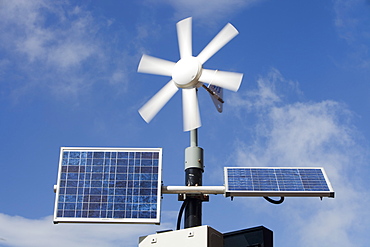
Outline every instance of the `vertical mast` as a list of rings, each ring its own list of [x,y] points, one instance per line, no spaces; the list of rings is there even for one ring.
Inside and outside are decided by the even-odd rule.
[[[185,149],[185,186],[202,186],[202,174],[204,170],[203,159],[203,149],[198,146],[198,129],[190,130],[190,147]],[[185,213],[184,228],[188,228],[202,225],[202,198],[198,195],[193,195],[187,194],[185,200],[187,200],[187,205],[185,209]]]

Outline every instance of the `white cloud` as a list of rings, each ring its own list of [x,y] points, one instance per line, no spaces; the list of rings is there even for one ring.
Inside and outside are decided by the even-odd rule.
[[[296,99],[297,98],[301,98],[302,94],[299,88],[299,84],[293,81],[285,79],[280,72],[276,68],[271,68],[271,69],[266,76],[260,76],[257,80],[258,90],[252,90],[230,95],[230,98],[227,103],[232,106],[232,109],[237,112],[240,111],[245,111],[249,112],[253,111],[261,113],[265,113],[266,109],[270,107],[279,105],[284,100],[288,97]]]
[[[323,204],[318,201],[294,201],[280,207],[287,207],[282,220],[287,228],[299,233],[294,239],[301,246],[359,246],[352,240],[361,233],[365,234],[369,227],[365,227],[366,219],[370,216],[370,212],[367,206],[369,199],[363,197],[367,187],[362,176],[369,174],[369,170],[365,165],[366,154],[365,149],[361,145],[361,139],[351,123],[352,115],[345,105],[334,101],[310,102],[291,102],[284,100],[278,89],[287,87],[283,80],[276,80],[270,75],[261,78],[258,89],[253,93],[253,97],[247,99],[249,94],[235,100],[234,104],[240,108],[256,114],[258,119],[253,133],[254,141],[243,141],[241,135],[236,143],[235,162],[241,166],[270,166],[274,167],[301,166],[324,167],[327,173],[336,193],[336,199],[327,199]],[[358,242],[365,240],[358,238]],[[278,71],[274,71],[279,75]]]
[[[78,224],[62,224],[54,225],[52,222],[52,215],[41,219],[29,219],[18,216],[11,216],[0,213],[0,246],[24,247],[75,246],[83,247],[84,246],[116,246],[137,247],[139,236],[143,236],[154,233],[160,229],[167,229],[174,227],[166,222],[160,226],[148,225],[126,225]]]
[[[175,10],[175,14],[174,14],[177,19],[182,18],[189,16],[192,16],[196,18],[200,21],[206,22],[208,24],[212,24],[218,21],[217,20],[229,15],[231,15],[258,2],[262,0],[215,0],[211,1],[203,0],[161,0],[164,2],[172,5]]]
[[[17,99],[28,93],[46,90],[46,92],[51,91],[55,96],[65,99],[77,99],[79,94],[90,89],[93,84],[100,80],[111,82],[116,87],[126,88],[127,78],[127,62],[131,57],[115,56],[120,52],[110,50],[110,42],[116,42],[112,40],[104,40],[105,35],[100,35],[107,30],[112,22],[107,20],[102,20],[94,16],[93,13],[81,7],[64,2],[53,2],[42,0],[33,1],[16,0],[2,2],[0,10],[0,27],[3,31],[0,40],[0,50],[8,55],[12,70],[22,77],[15,77],[7,79],[12,92],[7,93]],[[116,90],[122,93],[126,90]],[[19,83],[14,82],[19,79]]]
[[[52,62],[55,67],[64,68],[79,65],[86,59],[100,53],[98,40],[94,39],[93,36],[97,31],[96,24],[88,12],[83,11],[77,7],[64,6],[44,1],[28,1],[17,0],[13,1],[7,1],[2,4],[1,12],[2,18],[1,25],[7,31],[5,43],[8,47],[13,47],[20,53],[25,55],[30,62],[40,61],[45,62]],[[63,11],[63,7],[67,7],[67,11]]]
[[[349,53],[350,62],[346,66],[354,67],[353,66],[362,68],[369,69],[370,65],[370,48],[369,44],[370,40],[370,32],[368,28],[370,24],[370,14],[369,16],[370,5],[369,1],[355,0],[335,0],[334,3],[335,20],[334,21],[336,27],[341,38],[345,39],[352,49],[351,55]]]

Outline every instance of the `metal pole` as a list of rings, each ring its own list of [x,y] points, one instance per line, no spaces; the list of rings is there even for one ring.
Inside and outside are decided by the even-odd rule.
[[[198,146],[198,133],[197,129],[195,129],[190,131],[190,147],[185,149],[185,186],[202,186],[202,174],[204,170],[203,161],[203,149]],[[184,228],[188,228],[202,225],[202,199],[199,195],[193,194],[186,194],[187,205],[185,211]]]

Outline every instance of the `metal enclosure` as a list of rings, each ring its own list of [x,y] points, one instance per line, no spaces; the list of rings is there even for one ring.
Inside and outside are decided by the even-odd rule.
[[[223,234],[224,240],[224,247],[273,247],[273,232],[267,228],[262,226],[258,226],[260,227],[255,227],[242,230],[235,231]]]
[[[193,227],[175,231],[164,232],[141,237],[139,239],[139,247],[202,247],[224,247],[223,240],[223,234],[208,226],[204,225],[204,226]]]

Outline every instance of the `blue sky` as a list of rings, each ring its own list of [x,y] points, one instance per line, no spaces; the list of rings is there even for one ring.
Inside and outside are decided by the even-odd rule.
[[[274,231],[275,246],[367,246],[370,213],[369,206],[370,82],[370,2],[357,0],[308,1],[234,0],[197,1],[193,0],[92,1],[0,0],[0,136],[2,141],[0,152],[0,246],[118,246],[137,246],[138,237],[163,229],[175,228],[177,213],[181,205],[175,195],[164,195],[162,202],[162,222],[160,226],[144,225],[84,225],[66,224],[52,225],[54,199],[53,186],[56,182],[60,146],[115,147],[163,147],[163,179],[165,185],[182,185],[184,178],[183,166],[184,150],[189,144],[189,133],[182,130],[181,93],[176,94],[155,118],[148,125],[138,114],[138,109],[168,81],[168,77],[136,73],[142,53],[174,61],[179,59],[175,23],[187,17],[193,16],[193,55],[197,55],[227,22],[231,22],[241,33],[209,60],[203,67],[244,73],[242,85],[237,93],[224,90],[224,112],[219,115],[205,90],[198,91],[202,125],[199,131],[199,144],[205,151],[204,185],[222,185],[224,166],[309,166],[324,167],[336,192],[336,199],[298,198],[287,198],[282,205],[273,205],[260,198],[237,198],[233,201],[220,195],[213,195],[203,207],[203,223],[223,232],[263,225]]]

